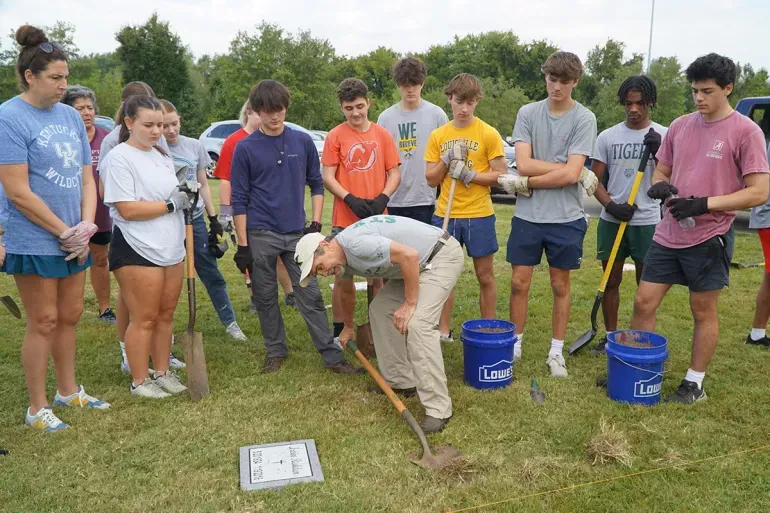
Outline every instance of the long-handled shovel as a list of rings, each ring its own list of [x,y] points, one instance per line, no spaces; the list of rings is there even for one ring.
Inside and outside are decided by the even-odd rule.
[[[610,275],[627,225],[627,221],[622,221],[620,225],[597,293],[595,299],[591,314],[591,329],[578,338],[569,348],[569,355],[574,354],[591,342],[598,330],[597,319],[598,311],[601,305],[605,289]],[[649,147],[645,146],[628,200],[628,204],[633,205],[639,188],[649,159],[650,153]]]
[[[201,332],[195,331],[196,309],[195,278],[195,271],[193,241],[193,233],[192,220],[194,207],[197,203],[198,194],[196,192],[191,208],[184,210],[186,238],[185,244],[186,250],[186,263],[188,298],[188,323],[187,330],[181,335],[180,340],[183,350],[188,378],[188,390],[193,401],[198,401],[209,394],[209,388],[206,363],[203,345],[203,337]]]
[[[431,450],[424,432],[416,420],[406,408],[402,402],[395,394],[387,383],[361,352],[353,340],[347,342],[345,346],[353,352],[367,371],[404,419],[416,435],[420,442],[421,448],[418,455],[409,454],[409,460],[419,466],[430,469],[441,469],[463,455],[457,449],[447,446],[437,447],[435,453]]]
[[[0,301],[9,311],[12,315],[18,319],[21,319],[21,313],[19,308],[15,301],[8,295],[0,297]]]
[[[450,218],[451,209],[455,193],[457,183],[457,179],[452,179],[445,211],[443,224],[442,229],[446,232],[448,229]]]
[[[360,350],[367,359],[376,356],[373,340],[373,337],[370,323],[368,320],[365,324],[357,326],[356,335],[356,340],[359,342]],[[367,284],[367,305],[368,303],[367,311],[371,304],[374,296],[374,289],[372,284]]]

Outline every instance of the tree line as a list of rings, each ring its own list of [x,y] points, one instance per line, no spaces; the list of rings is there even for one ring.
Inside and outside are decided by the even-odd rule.
[[[287,119],[310,129],[328,130],[343,120],[335,94],[336,85],[346,77],[360,77],[369,87],[372,103],[369,119],[374,119],[387,107],[400,99],[391,75],[391,66],[401,55],[390,48],[380,47],[366,54],[354,57],[339,55],[328,40],[316,38],[308,30],[290,34],[276,24],[261,22],[252,33],[237,31],[226,54],[202,56],[196,60],[181,38],[170,30],[169,25],[154,14],[143,25],[121,27],[115,36],[120,46],[113,52],[82,55],[77,45],[74,26],[63,21],[45,29],[50,40],[60,42],[70,56],[70,83],[85,85],[96,92],[100,114],[112,117],[117,109],[123,84],[139,79],[150,84],[159,96],[174,103],[183,117],[182,133],[196,137],[212,122],[236,117],[252,86],[260,79],[270,78],[281,81],[292,91],[292,102]],[[517,111],[524,104],[546,98],[546,90],[540,66],[557,47],[544,40],[524,42],[513,32],[493,31],[454,38],[451,42],[432,46],[425,52],[412,54],[423,60],[429,69],[422,97],[449,111],[442,89],[459,72],[471,73],[482,79],[485,95],[477,110],[477,115],[495,127],[504,135],[511,135]],[[643,73],[644,54],[626,55],[624,43],[610,39],[591,50],[584,62],[585,73],[574,93],[575,98],[596,113],[599,131],[622,121],[625,113],[617,100],[617,88],[628,75]],[[653,59],[649,73],[658,86],[658,104],[653,113],[654,120],[666,126],[678,116],[693,110],[693,101],[683,71],[687,64],[672,56]],[[731,100],[733,104],[743,97],[770,95],[769,73],[763,68],[755,71],[749,63],[738,63],[738,76]],[[18,49],[11,33],[10,44],[0,45],[0,102],[17,94],[14,66]]]

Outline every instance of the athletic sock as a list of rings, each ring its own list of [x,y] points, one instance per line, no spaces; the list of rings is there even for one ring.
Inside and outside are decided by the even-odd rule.
[[[765,337],[766,335],[766,329],[764,329],[752,328],[751,332],[750,337],[753,341],[757,341]]]
[[[516,339],[514,343],[513,348],[514,358],[519,359],[521,358],[522,352],[522,347],[523,333],[516,335]]]
[[[688,367],[686,375],[684,379],[688,381],[693,382],[697,384],[699,389],[702,389],[702,383],[705,376],[705,372],[697,372]]]
[[[335,322],[333,323],[334,331],[334,338],[339,337],[340,334],[344,327],[344,323],[342,322]]]
[[[127,362],[127,356],[125,347],[125,343],[121,341],[122,342],[119,342],[121,350],[123,362]]]
[[[549,356],[556,355],[562,355],[562,353],[564,342],[563,340],[552,339],[550,351],[549,349]]]

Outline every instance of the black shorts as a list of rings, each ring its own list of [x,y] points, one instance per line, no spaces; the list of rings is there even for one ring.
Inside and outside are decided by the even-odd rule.
[[[646,255],[641,280],[653,283],[686,285],[691,292],[702,292],[720,290],[729,285],[729,271],[734,248],[734,232],[732,227],[727,233],[713,237],[695,246],[677,249],[665,247],[653,241]]]
[[[110,244],[112,237],[112,231],[102,231],[96,233],[91,237],[90,242],[91,244],[104,246]]]
[[[410,218],[430,225],[432,223],[432,219],[435,209],[435,205],[419,205],[421,206],[401,207],[388,207],[388,213],[392,215]]]
[[[114,225],[113,230],[112,242],[110,245],[108,256],[109,267],[110,271],[114,271],[124,266],[133,266],[160,267],[141,256],[128,244],[118,227]]]

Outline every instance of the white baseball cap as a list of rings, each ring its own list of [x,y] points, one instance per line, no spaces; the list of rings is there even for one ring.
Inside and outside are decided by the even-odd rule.
[[[296,246],[294,259],[296,263],[300,265],[301,273],[299,286],[306,287],[311,276],[309,276],[313,266],[314,254],[320,243],[327,238],[320,233],[310,233],[303,236],[299,241]]]

